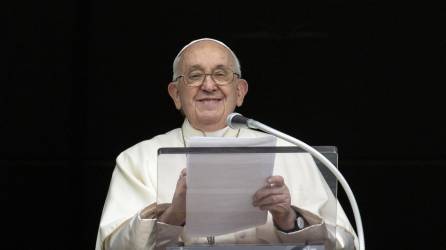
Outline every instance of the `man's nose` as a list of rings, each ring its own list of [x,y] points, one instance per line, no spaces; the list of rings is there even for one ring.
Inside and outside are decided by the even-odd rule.
[[[201,86],[201,89],[207,91],[213,91],[217,89],[217,85],[213,79],[212,78],[210,74],[206,74],[204,77],[203,82]]]

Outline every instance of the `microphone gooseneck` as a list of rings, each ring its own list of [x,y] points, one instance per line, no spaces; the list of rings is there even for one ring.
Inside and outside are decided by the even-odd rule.
[[[345,191],[352,207],[354,216],[355,219],[359,242],[359,250],[365,250],[365,243],[362,222],[358,206],[356,200],[352,191],[346,180],[336,167],[324,156],[319,152],[310,146],[303,142],[297,139],[272,128],[259,122],[252,119],[247,118],[242,115],[238,113],[230,113],[227,118],[227,125],[232,128],[250,128],[257,129],[280,138],[293,144],[301,148],[310,154],[324,164],[335,176]]]

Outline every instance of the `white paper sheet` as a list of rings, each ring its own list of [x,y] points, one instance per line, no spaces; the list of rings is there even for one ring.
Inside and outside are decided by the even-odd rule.
[[[187,184],[185,233],[190,237],[207,236],[215,236],[230,233],[264,224],[267,218],[267,212],[253,206],[252,202],[254,193],[266,184],[266,180],[273,172],[275,153],[269,153],[228,153],[216,153],[214,154],[188,154],[187,159]],[[213,137],[192,137],[188,143],[188,147],[239,147],[276,146],[276,138],[271,135],[259,138],[235,138]]]

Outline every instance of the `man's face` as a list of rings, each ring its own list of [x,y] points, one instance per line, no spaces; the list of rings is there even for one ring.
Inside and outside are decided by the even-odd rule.
[[[176,83],[170,83],[168,89],[177,109],[182,109],[192,126],[203,131],[214,131],[222,128],[226,126],[225,122],[227,115],[233,112],[236,106],[241,106],[248,89],[247,82],[234,76],[234,80],[229,84],[222,86],[217,85],[208,75],[201,86],[195,87],[186,86],[183,77],[179,79]],[[183,52],[183,55],[179,64],[180,74],[185,75],[193,71],[199,71],[203,73],[210,74],[216,69],[224,67],[234,70],[234,59],[229,51],[221,45],[211,41],[203,41],[192,45]]]

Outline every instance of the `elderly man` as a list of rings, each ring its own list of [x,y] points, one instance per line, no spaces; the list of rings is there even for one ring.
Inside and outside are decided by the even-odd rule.
[[[109,191],[104,207],[97,239],[96,249],[162,249],[169,245],[190,244],[205,242],[205,239],[187,237],[182,231],[185,221],[186,172],[184,168],[177,182],[171,204],[156,206],[157,168],[157,150],[162,147],[185,147],[190,136],[261,137],[265,134],[248,129],[233,129],[226,126],[226,117],[242,104],[248,89],[248,84],[241,76],[239,61],[231,49],[221,42],[213,39],[206,38],[193,41],[184,47],[178,54],[173,63],[173,80],[168,86],[168,91],[177,109],[182,111],[186,118],[182,127],[140,143],[124,151],[118,156]],[[336,248],[345,249],[354,249],[357,244],[356,236],[341,207],[336,202],[314,165],[302,167],[297,177],[289,176],[274,175],[267,179],[267,184],[253,195],[253,205],[269,212],[267,223],[259,227],[216,238],[216,243],[258,243],[265,244],[305,242],[319,242],[336,241]],[[337,220],[325,222],[328,204],[334,204],[338,211]],[[297,198],[294,189],[308,190],[307,195]],[[313,161],[308,154],[301,154],[300,163]],[[330,230],[330,222],[332,228],[335,224],[338,229]],[[276,144],[286,145],[282,140]],[[177,178],[178,174],[173,174],[172,178]],[[290,183],[295,186],[289,188]]]

